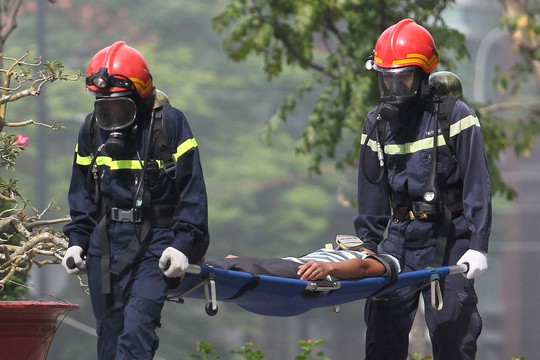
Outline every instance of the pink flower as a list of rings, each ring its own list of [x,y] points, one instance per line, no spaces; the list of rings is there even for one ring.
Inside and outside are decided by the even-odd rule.
[[[28,142],[29,138],[28,136],[24,136],[21,132],[17,135],[17,139],[12,143],[12,146],[15,146],[28,147]]]

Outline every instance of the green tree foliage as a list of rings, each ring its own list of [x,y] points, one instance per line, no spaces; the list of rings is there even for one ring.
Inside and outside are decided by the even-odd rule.
[[[307,94],[314,91],[317,97],[296,147],[296,151],[309,155],[309,170],[318,174],[322,161],[326,158],[334,159],[338,169],[347,164],[355,164],[358,158],[363,121],[369,109],[378,103],[378,91],[374,75],[363,67],[381,31],[405,17],[412,18],[430,31],[437,43],[441,62],[440,68],[453,69],[456,61],[467,57],[463,34],[446,26],[441,12],[455,1],[380,0],[366,1],[353,0],[333,1],[315,1],[309,0],[287,1],[264,0],[253,2],[231,0],[225,10],[213,19],[215,29],[226,36],[224,43],[228,56],[235,61],[244,61],[251,55],[259,56],[264,60],[263,69],[269,80],[281,76],[286,68],[293,67],[302,69],[311,75],[309,79],[289,95],[266,126],[267,134],[277,128],[280,123],[287,120]],[[518,155],[531,150],[539,130],[536,115],[510,124],[481,111],[482,104],[477,104],[476,108],[483,114],[483,128],[493,180],[494,191],[510,198],[516,194],[505,184],[496,165],[501,153],[512,144]],[[339,143],[348,140],[344,153],[336,153]]]
[[[279,77],[288,66],[298,67],[310,73],[311,77],[303,84],[284,102],[266,128],[274,129],[279,121],[285,121],[308,91],[315,91],[319,94],[297,146],[297,151],[310,154],[309,170],[319,172],[323,157],[335,158],[336,147],[343,138],[343,132],[351,132],[355,135],[352,146],[337,162],[339,166],[357,162],[363,119],[368,111],[378,100],[375,78],[365,68],[365,63],[379,34],[389,25],[396,22],[406,14],[427,27],[443,43],[451,46],[442,47],[441,56],[449,67],[453,65],[445,55],[452,51],[464,57],[463,36],[454,30],[447,30],[440,13],[450,1],[416,1],[314,1],[307,0],[293,1],[265,1],[249,2],[233,0],[222,13],[214,18],[214,26],[219,33],[226,32],[225,48],[230,58],[236,61],[242,61],[252,54],[261,56],[264,61],[264,71],[269,79]]]

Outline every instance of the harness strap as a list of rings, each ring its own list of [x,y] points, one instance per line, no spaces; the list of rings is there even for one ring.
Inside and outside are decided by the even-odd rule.
[[[170,104],[165,104],[160,108],[154,112],[155,119],[154,124],[154,130],[155,136],[154,141],[159,152],[160,157],[163,163],[163,167],[166,173],[171,179],[175,179],[175,172],[176,164],[170,147],[168,143],[168,139],[166,131],[166,119],[167,113],[170,107]]]
[[[450,141],[450,134],[451,116],[453,108],[457,100],[455,96],[448,94],[443,100],[441,104],[443,110],[439,112],[438,116],[439,118],[438,120],[441,127],[441,131],[447,146],[450,150],[452,155],[452,159],[454,163],[457,163],[457,159],[454,148]]]
[[[137,232],[128,245],[128,246],[124,251],[121,258],[116,261],[113,265],[111,272],[116,275],[120,274],[131,261],[135,255],[139,250],[147,238],[151,228],[151,219],[147,211],[147,207],[142,207],[144,208],[138,210],[142,212],[142,222],[140,228],[140,232]],[[150,194],[147,190],[144,194],[143,204],[149,204],[151,200]]]
[[[98,225],[98,235],[100,244],[101,256],[101,284],[102,294],[109,294],[111,290],[110,257],[110,247],[107,230],[108,224],[108,211],[109,203],[108,198],[102,198],[102,213],[103,215]]]
[[[442,266],[446,250],[447,241],[450,234],[452,223],[452,213],[446,205],[443,208],[443,213],[440,225],[437,231],[437,240],[435,252],[435,256],[433,266],[436,267]]]
[[[430,283],[431,303],[432,307],[436,309],[437,310],[442,310],[444,303],[443,298],[440,281],[440,278],[437,276],[436,278],[432,278],[432,280]]]
[[[255,288],[259,285],[260,281],[260,276],[251,274],[253,275],[253,276],[251,280],[245,285],[241,288],[232,296],[227,299],[228,300],[236,299],[242,296],[247,292]]]
[[[135,235],[130,242],[127,247],[123,252],[121,258],[116,261],[113,265],[111,269],[111,273],[117,275],[121,273],[131,261],[143,244],[145,244],[151,228],[151,222],[148,217],[144,217],[141,225],[140,232]]]

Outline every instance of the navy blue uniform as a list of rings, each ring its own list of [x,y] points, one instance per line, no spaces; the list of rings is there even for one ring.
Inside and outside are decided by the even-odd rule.
[[[371,140],[360,150],[366,154],[359,167],[358,184],[358,214],[354,221],[357,236],[365,238],[364,246],[371,250],[393,255],[400,260],[402,271],[419,270],[434,265],[437,230],[441,224],[436,218],[411,220],[408,212],[392,215],[392,208],[405,208],[413,201],[421,201],[432,171],[434,122],[433,103],[421,100],[398,121],[387,122],[384,144],[385,162],[387,169],[386,179],[377,184],[370,183],[364,175],[364,168],[371,180],[378,176],[380,167],[377,157],[375,141]],[[367,299],[365,310],[365,318],[367,325],[366,359],[407,359],[410,328],[417,310],[420,292],[426,301],[426,318],[432,341],[435,360],[474,359],[476,351],[476,340],[481,330],[481,319],[477,310],[477,296],[474,289],[474,280],[468,280],[462,276],[454,275],[446,278],[443,282],[444,309],[440,311],[430,308],[429,289],[402,289],[398,296],[387,300]],[[454,264],[469,249],[487,252],[491,223],[491,190],[486,157],[479,123],[477,118],[463,101],[457,100],[451,115],[450,140],[457,162],[453,158],[452,151],[446,144],[439,125],[438,147],[437,156],[441,165],[438,185],[442,194],[453,192],[461,196],[453,202],[462,202],[462,207],[452,213],[452,223],[443,264]],[[376,121],[377,109],[373,109],[366,117],[363,140]]]
[[[98,171],[100,198],[94,199],[95,188],[90,165],[98,147],[107,140],[107,133],[97,129],[93,143],[87,127],[83,126],[79,133],[69,192],[71,222],[64,227],[64,231],[69,238],[69,246],[81,246],[86,254],[89,286],[93,309],[97,321],[98,347],[98,359],[152,359],[159,342],[154,329],[159,326],[161,312],[168,289],[167,279],[159,269],[158,261],[164,249],[171,246],[185,254],[191,263],[196,263],[205,255],[209,242],[207,215],[207,196],[197,145],[184,114],[179,110],[171,107],[167,115],[166,130],[169,145],[176,161],[175,180],[168,177],[161,166],[156,175],[149,175],[148,188],[151,199],[151,209],[160,209],[161,212],[153,214],[151,229],[145,243],[129,261],[124,270],[119,275],[110,274],[111,284],[110,293],[102,293],[102,278],[109,275],[101,272],[102,250],[97,228],[102,215],[101,202],[106,198],[109,202],[109,208],[130,209],[134,208],[134,198],[141,180],[141,175],[148,136],[150,119],[137,119],[137,127],[132,131],[123,153],[117,158],[112,158],[104,151],[98,153],[95,161]],[[107,226],[111,267],[119,261],[131,241],[141,232],[141,223],[113,221],[109,218]],[[156,222],[157,217],[170,219],[170,225]],[[159,153],[154,152],[151,158],[160,160]]]

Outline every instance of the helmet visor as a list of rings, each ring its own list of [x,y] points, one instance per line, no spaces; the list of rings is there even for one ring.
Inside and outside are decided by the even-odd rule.
[[[95,114],[97,123],[100,128],[107,131],[115,131],[124,129],[130,126],[135,121],[137,110],[136,105],[132,99],[123,97],[116,97],[114,98],[97,98],[94,104]]]
[[[421,80],[423,75],[421,69],[416,66],[409,66],[409,67],[389,69],[381,68],[377,67],[379,87],[381,95],[381,99],[384,101],[400,102],[407,101],[415,97],[419,89]]]

